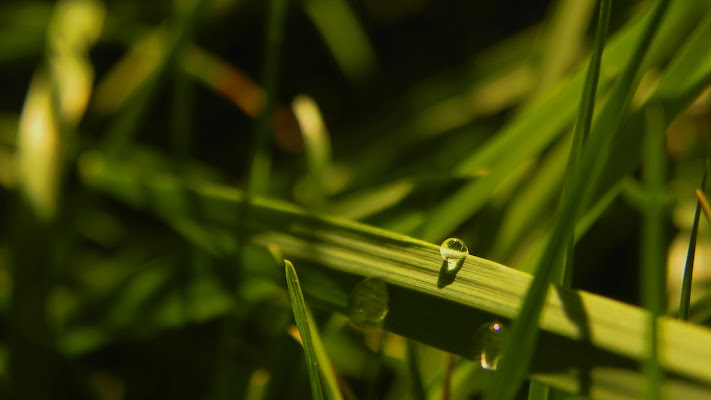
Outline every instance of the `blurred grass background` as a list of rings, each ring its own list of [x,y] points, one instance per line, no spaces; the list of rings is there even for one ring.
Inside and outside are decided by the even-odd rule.
[[[502,171],[462,166],[505,129],[568,85],[573,73],[583,68],[593,39],[596,1],[493,2],[338,0],[183,0],[154,2],[69,0],[50,2],[9,0],[0,5],[0,397],[90,399],[194,398],[309,399],[309,382],[300,344],[292,338],[293,321],[281,265],[266,249],[204,240],[179,217],[190,199],[172,196],[163,174],[171,173],[185,184],[212,182],[243,189],[245,194],[294,202],[316,213],[357,220],[437,243],[451,235],[463,239],[473,254],[524,270],[557,205],[567,152],[566,121],[532,154],[524,153],[529,142],[509,143],[513,167]],[[632,168],[576,247],[573,286],[639,305],[639,248],[642,202],[638,168]],[[352,327],[345,317],[314,307],[326,348],[338,374],[355,398],[408,398],[411,394],[405,341],[395,335]],[[674,310],[683,265],[701,169],[709,148],[709,91],[698,90],[700,97],[673,122],[667,132],[666,252],[669,260],[668,298]],[[127,165],[116,177],[138,171],[166,187],[166,195],[151,197],[153,213],[127,206],[120,197],[100,193],[87,178],[108,165]],[[679,15],[679,28],[667,36],[638,91],[638,106],[687,35],[709,9],[709,1],[695,1]],[[492,185],[470,215],[437,227],[437,211],[464,186],[496,172]],[[704,301],[711,286],[711,269],[707,269],[711,236],[701,223],[694,296]],[[636,22],[653,1],[613,2],[610,37]],[[429,391],[446,368],[442,351],[419,347],[420,368]],[[476,397],[480,386],[472,381],[472,388],[453,397]],[[614,65],[603,72],[602,87],[618,73]],[[699,306],[694,320],[708,324],[711,319]],[[544,122],[561,116],[537,114]]]

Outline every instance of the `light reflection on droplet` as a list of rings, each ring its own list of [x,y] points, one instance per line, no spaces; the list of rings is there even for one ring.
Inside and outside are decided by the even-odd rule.
[[[499,361],[501,357],[501,350],[505,330],[504,325],[497,321],[493,321],[482,326],[479,330],[478,335],[481,339],[480,365],[487,370],[496,370]]]
[[[468,249],[466,245],[462,240],[455,238],[449,238],[443,242],[440,248],[440,253],[443,258],[448,264],[447,268],[450,272],[458,269],[468,254]]]

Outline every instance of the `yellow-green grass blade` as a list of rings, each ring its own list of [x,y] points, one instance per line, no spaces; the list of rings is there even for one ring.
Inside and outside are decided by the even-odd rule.
[[[590,131],[599,77],[602,54],[606,39],[612,5],[611,0],[603,0],[600,5],[600,9],[593,50],[587,71],[576,122],[574,128],[572,141],[567,164],[565,180],[565,190],[563,194],[563,204],[568,201],[569,191],[574,189],[574,179],[579,179],[579,160],[582,154],[584,143]],[[574,208],[570,223],[566,225],[567,232],[563,233],[564,240],[567,242],[564,255],[557,260],[553,259],[551,265],[546,267],[550,270],[554,270],[557,264],[562,261],[562,271],[556,280],[555,276],[552,281],[566,287],[571,287],[573,268],[572,262],[574,257],[575,239],[575,229],[577,216],[580,211]],[[548,399],[549,395],[549,388],[540,382],[532,381],[529,390],[529,400]]]
[[[711,54],[705,50],[711,38],[711,12],[707,12],[699,25],[683,45],[664,72],[660,79],[657,87],[647,102],[661,105],[668,124],[672,120],[696,98],[711,82]],[[604,171],[598,188],[595,192],[597,196],[601,195],[604,191],[613,186],[637,167],[640,159],[640,145],[644,128],[644,115],[640,111],[632,114],[626,123],[625,129],[615,138],[609,163],[604,166]],[[661,43],[661,40],[656,40],[654,44]]]
[[[699,196],[699,192],[697,189],[697,196],[698,200],[696,208],[690,236],[682,282],[679,312],[679,318],[682,320],[689,320],[689,308],[691,300],[691,296],[692,280],[699,224],[701,209],[704,208],[702,204],[702,197]],[[701,196],[706,185],[710,161],[708,159],[705,164],[701,185]],[[711,223],[711,218],[708,222]],[[710,217],[707,215],[707,219]]]
[[[583,145],[590,131],[594,109],[602,55],[606,39],[612,5],[611,0],[603,0],[600,5],[600,14],[596,31],[593,52],[591,56],[579,108],[578,115],[574,129],[572,142],[566,172],[565,188],[572,189],[579,166],[579,160],[583,153]],[[572,264],[575,241],[575,223],[569,225],[567,243],[568,241],[562,272],[558,283],[569,287],[572,280]],[[573,221],[577,220],[577,212],[572,215]],[[564,192],[565,197],[568,192]]]
[[[326,354],[313,318],[307,308],[299,280],[293,264],[285,259],[285,266],[287,285],[294,315],[305,352],[313,398],[318,399],[327,398],[333,400],[340,400],[341,397],[333,370]],[[324,388],[326,393],[324,398]]]
[[[420,229],[419,236],[428,241],[442,240],[489,201],[491,194],[501,180],[524,160],[532,158],[571,125],[574,118],[578,101],[584,82],[584,76],[582,70],[533,108],[526,109],[501,131],[460,164],[457,171],[461,173],[485,169],[491,171],[488,177],[465,185],[437,206]],[[687,2],[674,2],[663,24],[653,50],[644,61],[645,66],[658,64],[676,51],[681,41],[698,22],[701,13],[709,8],[701,3]],[[601,68],[599,86],[603,91],[616,78],[652,15],[648,13],[644,17],[631,24],[615,36],[606,47]],[[676,93],[685,92],[677,87]],[[669,48],[674,42],[677,48]],[[669,116],[678,113],[669,111]]]
[[[355,82],[359,82],[366,79],[374,72],[376,64],[375,53],[362,26],[347,1],[343,0],[306,0],[303,4],[306,13],[319,31],[339,67],[348,78]]]
[[[564,0],[556,4],[549,20],[546,35],[546,42],[542,54],[539,68],[541,75],[536,88],[536,95],[546,94],[562,78],[578,57],[585,39],[586,31],[597,2],[592,0]]]
[[[707,222],[711,223],[711,206],[710,206],[707,198],[704,194],[700,189],[696,189],[695,192],[696,198],[697,196],[698,204],[700,205],[705,217],[706,217]]]
[[[580,211],[580,206],[586,199],[599,178],[613,138],[634,93],[638,79],[640,65],[665,12],[669,2],[662,0],[653,9],[642,36],[621,76],[616,81],[609,98],[596,120],[595,125],[579,168],[573,171],[572,186],[568,187],[552,230],[551,236],[538,263],[534,280],[528,292],[519,317],[514,320],[509,334],[504,343],[503,357],[490,385],[487,389],[487,397],[491,399],[512,399],[526,376],[526,371],[537,345],[538,333],[538,322],[540,318],[549,284],[552,280],[568,244],[569,236],[574,232],[575,220]]]
[[[453,282],[440,288],[437,283],[442,260],[439,246],[362,224],[310,214],[288,203],[258,198],[252,199],[249,215],[240,223],[238,210],[245,200],[244,194],[235,189],[203,182],[184,181],[158,170],[146,170],[129,161],[117,161],[97,153],[85,154],[80,164],[81,179],[87,186],[154,215],[171,226],[180,221],[194,221],[196,244],[201,246],[220,245],[223,251],[235,251],[236,235],[239,231],[253,244],[260,246],[278,246],[287,258],[298,262],[300,275],[307,296],[320,306],[344,312],[349,292],[362,278],[377,277],[387,283],[390,302],[384,329],[470,359],[476,356],[476,331],[484,323],[496,319],[506,321],[517,317],[531,281],[530,275],[475,256],[468,256]],[[646,355],[647,311],[590,293],[547,286],[540,324],[541,336],[527,374],[532,377],[560,389],[600,398],[637,398],[644,379],[637,366]],[[672,397],[703,398],[711,395],[711,371],[706,367],[711,355],[711,333],[708,329],[668,318],[660,318],[660,329],[664,339],[660,346],[660,363],[668,375],[662,389]]]

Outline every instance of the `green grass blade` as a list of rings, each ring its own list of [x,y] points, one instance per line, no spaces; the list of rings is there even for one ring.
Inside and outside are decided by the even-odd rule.
[[[292,306],[294,316],[302,341],[306,357],[307,366],[313,398],[319,400],[324,398],[320,375],[320,368],[315,349],[312,334],[316,329],[308,316],[305,302],[297,274],[291,262],[285,259],[286,279]]]
[[[251,155],[248,170],[247,192],[251,195],[262,195],[267,192],[271,168],[271,158],[269,147],[272,128],[272,120],[277,104],[276,94],[280,54],[288,3],[288,0],[271,0],[268,2],[267,23],[266,54],[264,63],[264,81],[265,105],[256,123],[255,132],[251,149]]]
[[[342,400],[341,396],[333,369],[329,361],[312,317],[307,308],[296,272],[291,261],[285,260],[285,266],[288,288],[294,315],[305,351],[313,398],[318,399],[324,399],[323,389],[326,389],[326,398],[333,400]]]
[[[692,280],[698,231],[701,209],[701,201],[699,200],[696,208],[690,236],[682,283],[680,304],[679,311],[679,319],[684,320],[688,320],[689,316],[689,309],[691,296]],[[709,160],[707,160],[704,167],[704,171],[701,183],[701,191],[705,190],[709,167]]]
[[[665,120],[661,107],[650,105],[647,109],[648,128],[644,144],[644,154],[643,177],[647,194],[647,199],[645,203],[642,239],[642,263],[640,285],[640,290],[642,294],[642,304],[649,309],[651,314],[649,318],[649,332],[647,340],[649,355],[643,362],[643,366],[646,376],[646,387],[645,398],[652,399],[660,399],[663,376],[663,372],[659,362],[659,343],[661,339],[657,318],[663,314],[666,302],[664,294],[666,290],[665,277],[665,247],[663,235],[664,215],[663,193],[665,160]]]
[[[426,240],[434,242],[442,240],[489,201],[492,193],[502,179],[524,160],[531,158],[548,145],[570,125],[575,117],[576,107],[584,81],[584,76],[582,71],[535,107],[526,110],[519,115],[515,119],[471,156],[460,163],[457,172],[463,173],[485,169],[490,171],[490,175],[482,179],[464,185],[435,208],[420,229],[419,236]],[[605,50],[601,70],[599,85],[601,89],[607,88],[624,65],[640,36],[650,20],[651,14],[647,14],[611,39]],[[699,17],[699,5],[691,2],[675,2],[671,10],[669,23],[665,24],[659,39],[660,45],[654,48],[645,64],[656,64],[664,59],[666,51],[676,51],[667,46],[679,46],[680,37],[689,29],[688,24],[695,24]],[[593,131],[603,131],[603,126],[593,129]],[[666,111],[668,115],[676,115],[677,112]]]
[[[700,189],[696,189],[695,192],[698,201],[705,216],[708,223],[711,223],[711,207],[707,198],[704,194]]]
[[[685,42],[664,72],[656,88],[649,101],[663,106],[665,116],[671,120],[690,104],[711,82],[711,54],[706,51],[707,45],[711,40],[711,14],[707,13],[695,30]],[[605,170],[598,189],[598,196],[608,188],[615,186],[623,177],[629,174],[639,166],[640,154],[639,150],[644,130],[644,115],[640,112],[635,112],[625,124],[625,129],[615,140],[610,159],[614,161],[605,166]],[[675,18],[669,18],[676,24],[682,22]],[[675,2],[672,7],[680,5],[681,3]],[[667,45],[660,40],[659,45]],[[673,12],[669,17],[675,17]]]
[[[514,322],[504,345],[504,355],[490,385],[487,389],[487,397],[493,399],[512,399],[524,379],[538,339],[538,325],[549,284],[554,275],[560,256],[575,225],[575,219],[581,204],[596,185],[612,139],[632,98],[638,78],[638,68],[668,5],[669,1],[660,1],[652,12],[652,16],[637,47],[622,74],[616,82],[609,99],[601,111],[580,168],[575,171],[570,189],[563,201],[550,240],[547,244],[536,270],[536,274],[518,318]]]
[[[566,170],[565,183],[565,188],[572,188],[574,184],[573,180],[578,172],[579,159],[582,155],[583,145],[589,133],[593,114],[602,56],[607,34],[611,9],[611,0],[603,0],[600,5],[600,13],[594,42],[594,46],[587,71],[579,108],[579,112],[573,132],[573,137]],[[570,287],[572,280],[574,252],[576,239],[575,230],[575,222],[567,225],[568,231],[563,235],[567,237],[567,245],[560,275],[556,282],[566,287]],[[549,398],[549,389],[541,383],[532,381],[529,391],[529,400],[545,399]],[[577,220],[577,213],[574,211],[571,217],[572,221]],[[564,191],[563,203],[567,201],[568,191]]]
[[[600,14],[594,42],[594,47],[587,72],[579,109],[578,117],[574,128],[573,139],[569,156],[565,184],[565,188],[572,188],[578,171],[579,159],[582,155],[583,145],[589,134],[592,121],[603,50],[605,45],[611,10],[611,0],[602,0],[600,7]],[[558,283],[569,286],[572,281],[572,263],[574,258],[575,236],[575,224],[571,224],[567,233],[568,241],[562,272]],[[573,213],[572,219],[577,221],[577,214]]]
[[[528,400],[546,400],[550,398],[550,386],[544,384],[534,380],[533,379],[530,383],[528,395]]]
[[[573,140],[569,157],[565,185],[566,188],[572,188],[578,167],[579,160],[583,153],[583,145],[589,135],[591,126],[599,78],[602,55],[606,40],[612,4],[610,0],[602,0],[600,7],[600,14],[594,42],[594,47],[586,75],[584,86],[579,107],[577,120],[574,129]]]
[[[530,275],[469,255],[453,283],[443,288],[436,286],[442,259],[437,245],[358,223],[313,215],[288,203],[258,198],[251,199],[250,213],[240,222],[238,210],[245,201],[244,194],[232,188],[198,181],[183,181],[170,174],[126,160],[117,161],[95,153],[87,153],[80,160],[80,176],[85,185],[153,215],[170,226],[182,221],[192,223],[194,243],[207,251],[233,255],[236,248],[236,231],[242,231],[250,243],[262,247],[277,245],[288,259],[299,260],[301,280],[313,283],[304,287],[311,302],[336,311],[345,309],[350,290],[363,278],[378,277],[388,284],[390,306],[383,329],[470,359],[476,356],[476,341],[473,335],[481,325],[495,318],[504,321],[516,318],[531,282]],[[586,292],[558,288],[549,290],[540,321],[541,336],[537,353],[527,371],[532,378],[572,393],[584,393],[592,397],[639,397],[644,378],[637,367],[646,354],[647,313],[638,308]],[[665,339],[660,350],[662,366],[670,375],[664,383],[664,391],[679,398],[706,398],[711,395],[711,371],[706,367],[711,356],[711,330],[663,317],[661,323]],[[170,210],[162,206],[159,197],[184,200]]]
[[[149,40],[154,47],[154,51],[147,56],[152,60],[148,64],[149,72],[135,92],[118,117],[114,119],[108,129],[105,146],[108,151],[114,154],[124,151],[138,131],[140,125],[145,118],[156,95],[167,74],[173,66],[180,53],[188,42],[195,23],[201,11],[204,7],[205,0],[193,0],[184,3],[184,9],[178,6],[174,11],[175,25],[171,30],[156,30]],[[102,89],[101,97],[109,97],[114,93],[108,93]],[[119,73],[130,74],[132,70],[128,69]],[[123,82],[113,82],[119,85]]]
[[[425,400],[426,396],[422,376],[420,372],[419,362],[419,358],[417,354],[417,343],[407,339],[407,361],[410,378],[412,382],[412,395],[415,400]]]
[[[304,5],[305,11],[321,34],[339,67],[348,78],[355,82],[364,81],[375,69],[376,59],[374,51],[365,32],[347,1],[343,0],[305,0]]]
[[[547,93],[565,74],[572,65],[580,51],[585,38],[586,31],[595,7],[596,1],[592,0],[566,0],[558,2],[549,23],[550,27],[546,35],[546,44],[542,54],[540,70],[541,74],[536,91],[537,96]]]
[[[322,209],[326,204],[325,199],[327,192],[328,174],[332,173],[331,166],[331,147],[329,135],[317,104],[312,97],[301,95],[295,98],[292,103],[292,109],[301,129],[308,168],[303,202],[314,208]]]

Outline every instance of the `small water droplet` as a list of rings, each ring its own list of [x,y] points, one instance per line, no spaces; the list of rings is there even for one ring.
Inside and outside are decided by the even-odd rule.
[[[447,269],[451,272],[460,268],[468,253],[468,249],[466,245],[462,240],[455,238],[449,238],[442,243],[440,250],[440,254],[447,263]]]
[[[350,294],[348,302],[348,315],[353,322],[360,327],[369,328],[381,326],[389,310],[389,298],[387,286],[383,280],[378,278],[368,278],[357,284]]]
[[[487,370],[496,370],[499,361],[501,357],[501,349],[503,342],[505,327],[499,322],[495,321],[483,325],[479,330],[479,337],[481,337],[481,344],[480,363],[482,367]]]

